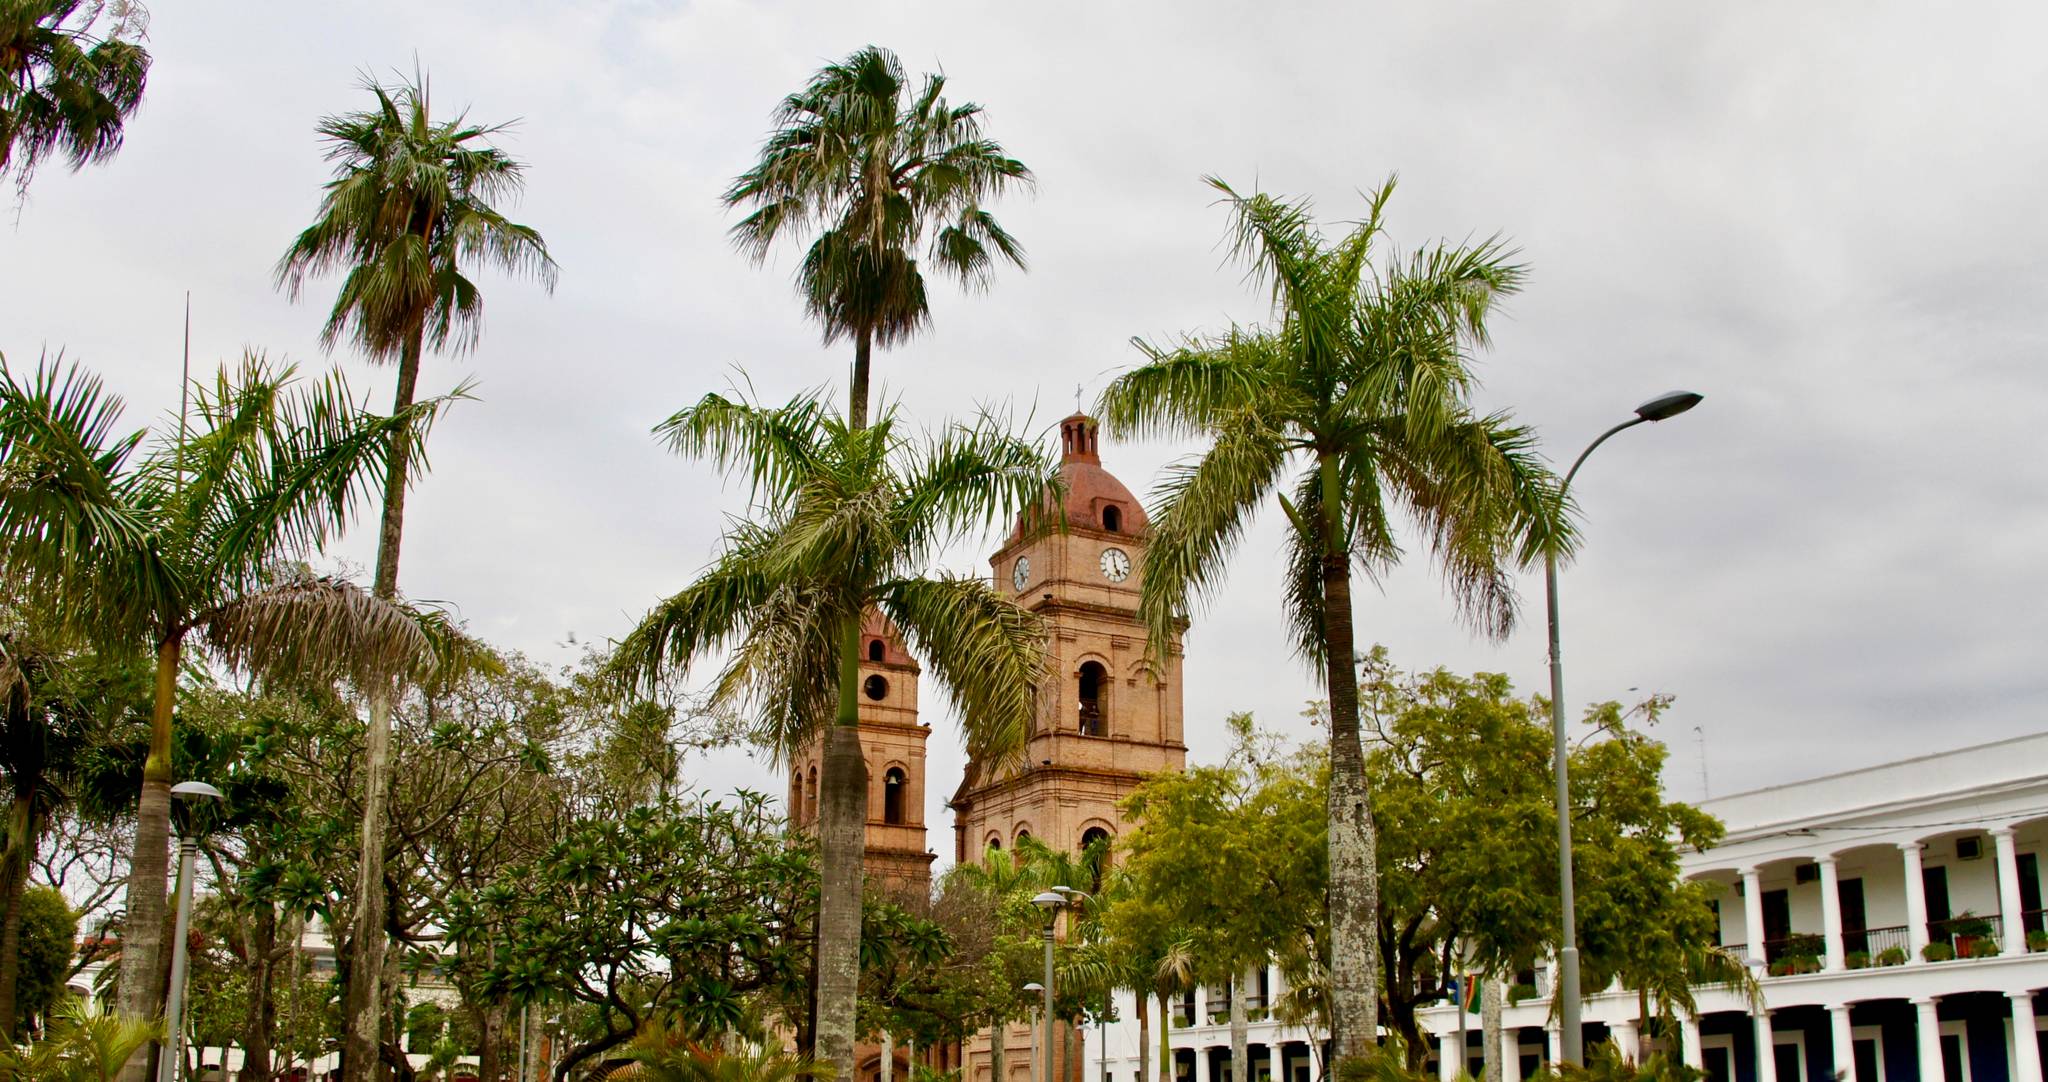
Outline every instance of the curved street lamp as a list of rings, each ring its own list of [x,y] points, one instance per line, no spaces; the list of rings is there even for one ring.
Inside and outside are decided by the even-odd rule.
[[[1554,552],[1546,554],[1546,586],[1548,621],[1548,641],[1554,752],[1555,801],[1558,823],[1562,933],[1557,970],[1557,989],[1560,1005],[1560,1058],[1564,1063],[1584,1064],[1578,952],[1576,930],[1568,772],[1568,750],[1560,647],[1556,557]],[[1585,459],[1610,437],[1632,426],[1668,419],[1692,409],[1704,396],[1688,391],[1673,391],[1649,400],[1635,409],[1635,417],[1607,429],[1580,453],[1567,472],[1559,490],[1560,503]]]

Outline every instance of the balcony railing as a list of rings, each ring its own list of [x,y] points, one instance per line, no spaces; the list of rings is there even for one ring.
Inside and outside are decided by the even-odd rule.
[[[1907,926],[1892,926],[1844,932],[1844,945],[1847,964],[1851,968],[1864,968],[1902,964],[1910,959],[1910,944]]]

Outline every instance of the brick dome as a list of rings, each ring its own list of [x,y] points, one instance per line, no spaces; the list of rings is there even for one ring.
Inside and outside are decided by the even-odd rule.
[[[1062,456],[1059,472],[1066,486],[1064,514],[1068,526],[1117,533],[1142,533],[1148,522],[1142,505],[1124,484],[1101,466],[1098,450],[1097,422],[1086,414],[1077,413],[1061,421]],[[1014,537],[1021,535],[1024,521],[1020,518]]]

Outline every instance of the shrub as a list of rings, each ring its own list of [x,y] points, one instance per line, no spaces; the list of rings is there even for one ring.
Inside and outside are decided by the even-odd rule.
[[[2000,946],[1996,939],[1988,936],[1973,940],[1970,944],[1967,956],[1973,958],[1986,958],[1998,956],[2001,952]]]
[[[1938,962],[1951,960],[1956,956],[1953,947],[1947,943],[1931,943],[1922,950],[1924,960],[1931,962]]]
[[[1875,957],[1875,965],[1883,967],[1902,965],[1907,961],[1907,954],[1904,948],[1893,946],[1880,951]]]

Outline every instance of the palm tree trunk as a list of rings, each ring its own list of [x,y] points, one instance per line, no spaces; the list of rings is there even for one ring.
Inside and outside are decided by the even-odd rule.
[[[1137,1082],[1152,1082],[1150,1062],[1148,998],[1142,989],[1134,988],[1134,1012],[1138,1028],[1137,1055],[1138,1063]]]
[[[17,789],[11,805],[4,855],[0,855],[0,927],[0,1039],[12,1040],[15,1036],[16,987],[19,971],[20,934],[24,915],[23,899],[28,872],[37,838],[34,819],[33,782],[29,782],[29,788],[22,788],[23,779],[17,779]]]
[[[1160,1082],[1178,1082],[1177,1066],[1173,1057],[1170,1042],[1170,1036],[1173,1018],[1170,1000],[1170,991],[1162,988],[1158,993],[1160,1009],[1159,1048],[1159,1072]]]
[[[1248,982],[1243,976],[1233,974],[1230,981],[1229,1034],[1231,1049],[1231,1082],[1251,1082],[1248,1060],[1248,1026],[1244,1000],[1245,992]]]
[[[1490,972],[1482,978],[1482,1012],[1483,1082],[1501,1082],[1503,1069],[1502,1060],[1502,984]]]
[[[849,416],[849,427],[857,431],[867,427],[871,357],[873,333],[871,329],[864,328],[856,335],[856,355],[850,381]]]
[[[378,1065],[386,937],[385,860],[386,808],[391,770],[390,731],[395,687],[377,683],[370,689],[369,722],[366,734],[364,807],[356,894],[354,948],[346,999],[342,1082],[372,1082]],[[392,432],[373,595],[389,601],[396,596],[412,433],[401,426]],[[416,329],[402,350],[393,407],[394,417],[413,406],[424,335]]]
[[[1332,1049],[1335,1060],[1365,1055],[1377,1042],[1377,902],[1376,835],[1370,810],[1361,739],[1350,590],[1350,552],[1343,530],[1342,490],[1335,458],[1324,455],[1319,461],[1323,542],[1322,578],[1327,687],[1330,705],[1330,780],[1328,796],[1329,910],[1332,950],[1329,968]]]
[[[859,627],[851,622],[842,637],[837,718],[826,734],[820,797],[821,892],[816,948],[818,961],[816,1044],[819,1059],[832,1064],[839,1079],[855,1079],[855,1017],[858,986],[867,782],[866,764],[859,739],[857,694]]]
[[[159,643],[157,650],[150,753],[144,767],[122,933],[118,1002],[121,1013],[134,1018],[155,1019],[161,1012],[167,977],[163,950],[168,882],[172,723],[183,636],[174,632]],[[123,1065],[120,1082],[143,1082],[154,1056],[152,1043]]]

